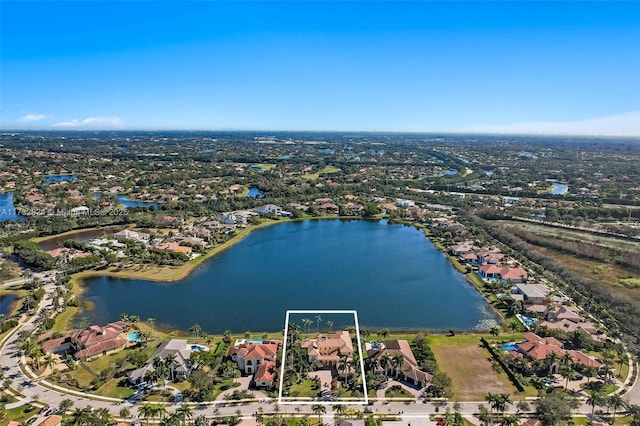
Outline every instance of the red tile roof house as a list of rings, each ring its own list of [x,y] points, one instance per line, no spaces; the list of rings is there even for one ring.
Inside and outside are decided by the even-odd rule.
[[[319,333],[316,339],[305,339],[301,341],[301,347],[307,351],[309,362],[319,362],[325,368],[329,368],[337,366],[343,356],[351,357],[354,349],[351,338],[348,331],[338,331],[328,337]]]
[[[527,272],[522,268],[513,268],[497,265],[489,264],[480,266],[479,274],[481,278],[492,278],[499,279],[505,281],[509,280],[515,283],[521,283],[526,281],[527,277]]]
[[[174,242],[165,242],[163,243],[157,244],[154,248],[161,250],[177,252],[182,253],[187,255],[191,254],[192,249],[190,247],[180,246],[178,243]]]
[[[521,335],[527,341],[516,345],[519,351],[528,357],[533,360],[545,360],[553,353],[561,357],[565,354],[569,354],[575,364],[586,366],[592,366],[598,369],[603,365],[593,358],[579,351],[563,349],[563,343],[553,337],[542,338],[535,334],[530,332],[526,332]]]
[[[276,365],[274,361],[266,360],[258,369],[254,376],[253,381],[255,386],[258,387],[272,388],[276,377]]]
[[[278,350],[281,345],[281,341],[273,340],[264,341],[261,343],[254,343],[243,340],[239,340],[235,346],[228,351],[228,355],[233,361],[237,363],[239,369],[245,374],[253,374],[258,371],[260,366],[267,361],[275,361],[276,355]]]
[[[121,320],[104,326],[93,325],[85,329],[80,329],[72,330],[68,336],[56,339],[45,341],[42,345],[42,349],[45,354],[52,353],[71,352],[76,359],[90,360],[106,354],[112,352],[120,350],[126,346],[128,342],[126,334],[129,329],[129,325]]]

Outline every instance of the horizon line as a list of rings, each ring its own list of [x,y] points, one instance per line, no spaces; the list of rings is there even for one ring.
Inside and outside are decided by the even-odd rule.
[[[533,133],[487,132],[451,131],[444,131],[426,130],[422,131],[412,130],[360,130],[314,129],[242,129],[238,128],[200,129],[190,129],[170,128],[164,129],[142,128],[123,128],[115,129],[111,128],[85,129],[0,129],[1,134],[19,132],[26,133],[30,132],[53,133],[77,133],[100,132],[287,132],[310,133],[353,133],[384,134],[404,134],[427,135],[453,135],[486,136],[526,136],[543,137],[547,136],[562,137],[581,137],[596,138],[600,137],[615,138],[636,139],[640,138],[640,134],[634,135],[599,134],[595,133],[591,134],[575,133]]]

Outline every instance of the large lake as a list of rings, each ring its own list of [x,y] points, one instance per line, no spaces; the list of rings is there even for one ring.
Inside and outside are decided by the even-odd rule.
[[[95,302],[95,310],[88,313],[97,324],[117,320],[122,312],[138,315],[142,320],[152,317],[160,327],[186,330],[197,322],[208,333],[222,333],[226,328],[238,333],[250,330],[257,332],[282,330],[287,309],[357,309],[361,327],[399,329],[470,330],[495,317],[481,296],[420,231],[412,227],[369,221],[307,220],[276,225],[253,232],[236,245],[203,264],[187,278],[178,282],[166,283],[98,277],[88,280],[84,299]]]

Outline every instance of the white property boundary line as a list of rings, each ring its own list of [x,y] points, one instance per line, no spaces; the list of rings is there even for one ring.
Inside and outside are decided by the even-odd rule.
[[[364,361],[360,336],[358,315],[356,310],[287,310],[286,313],[284,340],[283,346],[278,394],[278,404],[300,404],[313,405],[317,404],[328,405],[332,405],[338,403],[353,405],[366,405],[369,403],[367,387],[364,368]],[[358,350],[360,361],[361,374],[363,386],[364,400],[360,401],[346,401],[342,400],[332,401],[317,401],[313,400],[307,401],[303,400],[295,401],[283,401],[282,396],[284,373],[285,367],[286,351],[290,314],[353,314],[354,316]]]

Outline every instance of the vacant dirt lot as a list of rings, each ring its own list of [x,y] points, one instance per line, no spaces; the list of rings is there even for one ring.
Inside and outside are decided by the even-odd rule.
[[[484,400],[485,395],[490,392],[497,393],[513,393],[515,389],[503,372],[499,373],[494,372],[489,360],[490,356],[487,350],[481,347],[478,336],[461,336],[449,337],[439,336],[435,338],[430,338],[431,347],[437,359],[438,364],[452,377],[454,395],[452,399],[458,401],[479,401]]]

